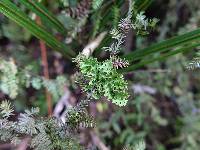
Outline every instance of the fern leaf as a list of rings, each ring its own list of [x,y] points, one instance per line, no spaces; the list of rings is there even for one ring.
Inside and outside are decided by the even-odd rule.
[[[10,102],[6,100],[2,102],[0,106],[1,113],[4,119],[5,118],[9,118],[12,114],[13,116],[13,111],[14,111],[12,107]]]

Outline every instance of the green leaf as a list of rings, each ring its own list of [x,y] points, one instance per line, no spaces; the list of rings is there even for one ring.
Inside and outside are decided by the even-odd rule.
[[[151,4],[153,1],[154,0],[136,0],[135,3],[136,7],[137,5],[137,10],[138,12],[146,10]]]
[[[143,66],[154,62],[157,61],[162,61],[169,57],[170,57],[179,53],[186,52],[184,51],[190,50],[198,46],[200,46],[200,42],[196,42],[198,43],[191,44],[185,47],[182,47],[175,50],[172,50],[164,54],[160,54],[160,55],[151,59],[145,60],[138,63],[132,65],[127,68],[125,68],[118,71],[120,72],[124,72],[122,73],[129,72],[130,72]]]
[[[147,56],[154,53],[163,52],[171,49],[176,47],[183,46],[189,43],[191,43],[199,39],[200,39],[200,29],[198,29],[191,32],[178,36],[172,38],[161,42],[156,44],[154,44],[146,48],[139,50],[137,50],[122,57],[132,62],[133,61],[138,60],[144,58],[144,56]]]
[[[35,0],[21,0],[19,1],[29,9],[35,13],[39,16],[40,16],[42,20],[44,20],[47,24],[51,25],[52,29],[54,29],[54,28],[62,34],[66,34],[67,31],[62,23],[49,11],[41,4]]]
[[[69,58],[76,56],[74,55],[76,54],[72,51],[65,45],[59,41],[52,35],[42,27],[38,25],[33,21],[23,12],[14,4],[8,0],[1,0],[0,3],[0,12],[2,13],[9,18],[14,21],[21,26],[25,28],[29,31],[35,36],[41,40],[42,40],[49,46],[54,50],[55,50],[61,53],[65,56]]]

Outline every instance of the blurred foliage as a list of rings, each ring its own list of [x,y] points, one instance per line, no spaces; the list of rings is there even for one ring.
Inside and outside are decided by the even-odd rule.
[[[146,150],[200,150],[200,107],[199,65],[198,47],[191,49],[195,52],[179,54],[162,62],[156,62],[152,64],[143,66],[133,72],[128,73],[124,78],[128,81],[130,98],[126,107],[117,107],[108,102],[95,101],[95,107],[89,110],[94,115],[97,122],[96,130],[101,139],[111,150],[127,148],[131,148],[138,144],[142,147],[142,145],[146,145]],[[14,102],[17,113],[25,109],[34,106],[39,106],[42,114],[47,114],[44,92],[42,89],[46,88],[53,94],[54,104],[60,99],[64,92],[65,86],[68,86],[78,99],[81,94],[78,87],[74,88],[70,77],[74,72],[74,66],[70,61],[65,59],[59,54],[48,49],[49,67],[51,79],[47,81],[41,76],[42,72],[42,66],[38,41],[26,30],[0,14],[0,76],[1,74],[0,88],[4,92],[0,94],[0,99],[18,99]],[[56,39],[68,45],[62,48],[67,51],[72,50],[77,54],[91,41],[100,33],[104,31],[108,31],[112,28],[116,29],[121,17],[125,15],[128,9],[128,2],[121,0],[110,1],[96,0],[82,0],[81,4],[79,0],[61,0],[59,1],[44,1],[43,3],[48,10],[52,12],[64,26],[63,28],[66,32],[61,33],[52,27],[52,22],[55,27],[61,25],[50,17],[51,24],[41,17],[43,26],[46,32],[54,34],[56,38],[46,42],[56,43],[52,48],[60,50]],[[128,32],[124,45],[119,54],[124,53],[128,54],[136,49],[142,49],[153,43],[162,41],[170,37],[198,29],[200,22],[199,16],[200,12],[199,0],[166,0],[168,1],[158,0],[153,2],[146,0],[135,0],[135,6],[140,13],[138,15],[134,13],[136,21],[135,28],[139,28],[138,32]],[[71,111],[66,114],[70,116],[67,121],[77,127],[79,123],[85,119],[90,121],[83,123],[87,126],[93,118],[80,111]],[[106,36],[100,45],[94,53],[95,58],[99,53],[101,57],[98,61],[108,57],[107,52],[102,51],[100,47],[104,47],[112,43],[111,36]],[[16,0],[18,7],[34,20],[36,15]],[[151,28],[157,20],[153,19],[146,19],[146,16],[151,18],[155,17],[159,19],[158,27],[153,30]],[[44,134],[35,138],[35,143],[38,139],[44,138]],[[150,88],[153,92],[146,91],[144,87]],[[148,56],[159,56],[162,52]],[[141,139],[144,139],[145,143],[141,144]],[[86,70],[83,70],[85,74],[90,73]],[[165,53],[171,51],[168,47]],[[4,112],[3,117],[8,116]],[[137,59],[135,63],[141,62]],[[89,66],[93,67],[96,65],[92,64]],[[147,22],[150,26],[146,27]],[[142,36],[148,33],[150,33],[146,36]],[[132,39],[131,43],[128,39]],[[23,74],[23,81],[21,74]],[[49,123],[50,126],[54,124]]]
[[[80,104],[74,108],[70,109],[65,115],[66,118],[66,122],[64,122],[55,117],[50,117],[46,119],[43,118],[39,119],[37,117],[39,110],[38,108],[33,108],[29,111],[30,110],[25,110],[25,112],[20,114],[16,122],[9,120],[13,113],[13,108],[9,101],[4,101],[0,104],[1,116],[0,122],[1,126],[0,133],[1,137],[1,141],[8,141],[15,146],[17,146],[25,136],[29,136],[30,140],[30,148],[33,148],[35,150],[53,150],[58,149],[62,150],[69,149],[80,150],[84,149],[75,141],[74,127],[76,127],[83,123],[92,124],[93,122],[90,116],[83,110],[85,104]],[[73,117],[76,120],[72,120]],[[81,127],[86,127],[85,125]]]
[[[126,108],[118,109],[114,109],[111,118],[102,118],[102,120],[110,120],[98,126],[102,137],[108,141],[114,141],[111,147],[115,150],[123,144],[129,144],[133,145],[135,141],[145,138],[147,143],[147,149],[154,150],[156,149],[161,150],[177,149],[175,150],[198,150],[200,147],[198,138],[199,139],[200,134],[198,130],[200,128],[199,123],[199,101],[198,70],[192,71],[187,70],[187,66],[193,64],[198,68],[199,59],[198,54],[195,56],[179,54],[173,58],[171,58],[162,63],[156,63],[146,66],[144,69],[136,71],[127,77],[131,78],[130,84],[133,86],[132,82],[151,87],[156,89],[156,94],[148,93],[133,94],[132,100]],[[153,40],[162,40],[167,37],[174,35],[178,32],[183,33],[189,30],[191,31],[198,28],[199,24],[197,3],[198,4],[198,0],[191,3],[192,2],[182,0],[181,2],[171,0],[169,3],[165,4],[157,10],[163,12],[163,9],[170,8],[165,17],[161,18],[157,16],[160,20],[160,25],[157,36],[149,38],[141,37],[136,37],[136,46],[139,48],[147,46]],[[188,17],[184,24],[178,24],[183,20],[177,15],[181,15],[189,8],[189,14],[194,17],[190,18]],[[152,8],[160,6],[164,1],[158,1],[152,4]],[[195,60],[191,62],[190,60],[193,56]],[[149,7],[149,13],[152,12],[151,7]],[[198,51],[198,48],[193,50]]]

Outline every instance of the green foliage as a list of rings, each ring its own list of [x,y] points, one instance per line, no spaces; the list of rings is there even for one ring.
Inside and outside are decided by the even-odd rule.
[[[17,97],[19,86],[18,88],[19,80],[17,76],[17,72],[18,73],[17,67],[14,62],[15,61],[11,59],[10,61],[6,61],[2,59],[0,59],[0,80],[1,78],[0,84],[0,88],[4,93],[9,95],[12,98],[16,98],[16,95]]]
[[[2,13],[23,27],[27,29],[34,35],[40,39],[46,42],[46,44],[53,48],[53,49],[58,51],[62,53],[67,57],[73,56],[74,54],[74,52],[68,49],[68,47],[61,42],[59,41],[45,29],[42,27],[38,25],[33,21],[22,11],[13,3],[8,0],[2,0],[4,1],[0,1],[0,12]]]
[[[10,96],[10,98],[14,99],[18,96],[20,91],[19,88],[23,86],[24,87],[28,88],[31,86],[37,90],[39,90],[43,88],[46,88],[52,95],[55,101],[56,101],[64,94],[66,85],[68,84],[67,79],[63,76],[57,76],[55,80],[46,79],[42,77],[31,74],[31,70],[32,71],[30,66],[25,67],[25,69],[19,69],[19,71],[18,71],[17,67],[12,59],[9,61],[8,61],[1,59],[0,64],[0,73],[1,71],[0,78],[1,78],[0,85],[0,90],[4,93]]]
[[[92,0],[92,8],[95,10],[99,8],[102,4],[104,0]]]
[[[80,126],[84,128],[93,128],[97,125],[96,124],[93,117],[90,114],[89,116],[86,109],[85,109],[88,105],[90,101],[91,97],[89,97],[85,100],[82,100],[76,107],[70,108],[70,109],[66,111],[66,118],[67,118],[65,122],[69,126],[70,130],[74,130],[80,127]]]
[[[67,81],[65,77],[63,76],[57,76],[55,80],[51,80],[43,79],[41,85],[42,83],[43,88],[44,87],[52,94],[54,99],[57,100],[64,94],[65,90],[65,86],[67,85]]]
[[[137,32],[137,34],[145,35],[149,33],[148,30],[150,30],[154,29],[159,20],[156,18],[151,19],[147,19],[145,15],[144,16],[144,12],[140,12],[140,13],[136,15],[136,19],[133,25],[133,30],[134,28]]]
[[[2,102],[0,106],[1,114],[4,118],[7,118],[11,116],[13,111],[14,111],[12,108],[12,107],[10,102],[5,100],[5,101]]]
[[[200,31],[198,28],[197,30],[190,32],[184,34],[161,42],[159,43],[154,44],[149,47],[139,50],[132,52],[125,56],[123,57],[130,61],[135,61],[140,60],[145,57],[148,57],[148,59],[140,61],[139,63],[135,63],[127,68],[125,68],[121,71],[124,72],[128,72],[132,70],[136,69],[145,65],[159,60],[159,61],[163,60],[168,57],[185,51],[190,50],[194,48],[199,46],[200,44],[198,41],[199,37],[199,35],[198,35]],[[155,52],[160,52],[160,54],[154,56]]]
[[[33,78],[31,81],[31,83],[32,87],[38,90],[41,89],[42,85],[42,83],[41,78]],[[27,87],[29,87],[28,85]],[[30,84],[29,83],[29,85],[30,85]]]
[[[96,58],[92,58],[92,57],[87,58],[86,56],[80,55],[75,61],[77,62],[80,69],[80,71],[86,83],[81,85],[82,86],[84,91],[90,93],[91,93],[93,98],[98,99],[104,96],[110,100],[117,105],[121,106],[125,106],[128,100],[128,96],[127,89],[128,91],[127,83],[128,82],[124,81],[123,75],[119,74],[113,66],[113,64],[111,60],[107,60],[102,62],[98,62]]]
[[[136,145],[135,143],[134,149],[137,150],[145,150],[146,146],[144,141],[142,141],[138,142]]]
[[[131,28],[135,29],[134,28],[136,29],[132,21],[133,11],[133,7],[134,7],[131,0],[129,2],[129,10],[126,17],[122,19],[118,22],[118,26],[114,28],[110,31],[110,33],[113,39],[116,40],[116,41],[112,43],[109,47],[103,47],[104,50],[107,51],[111,52],[111,54],[115,54],[114,55],[120,52],[120,49],[122,45],[124,42],[125,36],[126,38],[126,34]],[[135,23],[136,25],[136,22]]]
[[[135,146],[130,146],[130,145],[123,148],[123,150],[145,150],[146,148],[145,142],[143,141],[139,141],[139,142],[134,145]]]
[[[0,137],[2,141],[10,141],[13,143],[19,144],[22,139],[26,136],[31,136],[31,141],[29,146],[34,149],[37,150],[54,150],[61,149],[59,150],[73,149],[80,150],[82,149],[80,145],[75,140],[73,135],[72,134],[72,128],[70,127],[74,127],[74,122],[70,122],[73,117],[77,118],[77,125],[86,121],[91,123],[92,125],[92,120],[90,119],[91,120],[84,118],[84,119],[80,117],[78,118],[76,117],[77,115],[73,113],[76,108],[80,111],[78,112],[84,112],[85,106],[81,105],[79,105],[73,109],[72,110],[68,110],[68,112],[66,116],[66,120],[70,120],[70,121],[66,122],[62,122],[62,121],[54,117],[46,118],[38,118],[38,114],[39,110],[38,108],[32,108],[31,111],[27,110],[26,109],[24,113],[20,113],[20,114],[17,121],[15,122],[9,120],[9,118],[12,114],[13,110],[11,104],[7,101],[3,101],[0,106],[0,108],[2,116],[0,120]]]
[[[125,106],[128,100],[127,100],[129,96],[127,90],[128,92],[128,85],[123,76],[117,72],[117,69],[120,68],[128,67],[129,63],[125,59],[121,59],[115,55],[120,52],[121,47],[124,42],[124,38],[126,37],[126,34],[132,27],[131,19],[132,15],[132,7],[130,7],[129,10],[128,14],[125,19],[121,19],[119,23],[117,28],[112,29],[110,33],[113,39],[117,40],[108,47],[103,47],[104,51],[109,51],[111,54],[110,59],[100,62],[95,58],[82,55],[77,56],[75,60],[75,61],[80,69],[80,70],[82,77],[85,81],[86,82],[82,82],[81,86],[82,86],[84,91],[88,93],[91,93],[93,98],[98,99],[99,99],[104,96],[109,100],[110,100],[114,103],[120,106]]]
[[[156,15],[163,14],[159,31],[148,38],[135,35],[144,35],[149,34],[154,27],[158,20],[146,18],[144,10],[151,4],[152,0],[135,0],[135,4],[131,4],[127,16],[119,22],[120,14],[124,15],[126,5],[124,0],[106,1],[100,0],[86,1],[92,2],[92,6],[88,5],[84,5],[77,0],[61,0],[64,7],[70,7],[72,15],[67,17],[67,13],[62,13],[62,21],[65,25],[60,24],[56,18],[56,15],[68,9],[62,8],[56,1],[46,2],[48,9],[54,12],[55,16],[40,4],[33,0],[27,2],[24,0],[17,1],[17,3],[6,0],[0,2],[0,12],[7,16],[32,33],[37,37],[45,41],[55,50],[57,50],[67,56],[74,57],[73,52],[66,52],[70,49],[76,49],[80,51],[84,45],[96,37],[100,32],[114,28],[110,33],[114,41],[111,46],[105,47],[111,40],[109,36],[104,39],[100,46],[112,53],[109,59],[102,61],[103,58],[108,58],[105,52],[98,56],[86,58],[83,56],[78,56],[76,61],[80,69],[79,82],[87,94],[91,94],[92,98],[98,98],[105,97],[119,105],[126,103],[128,97],[127,90],[127,82],[120,73],[133,72],[126,77],[129,81],[129,85],[133,88],[132,82],[146,85],[156,89],[156,94],[146,94],[130,95],[135,98],[124,108],[111,107],[104,103],[100,114],[93,106],[90,110],[100,118],[99,126],[105,126],[102,130],[98,128],[100,135],[105,143],[115,149],[119,149],[123,145],[131,145],[130,149],[140,139],[147,139],[147,149],[165,149],[165,147],[176,147],[173,149],[190,150],[199,150],[199,97],[198,90],[199,75],[194,72],[186,75],[184,67],[186,60],[184,55],[178,55],[172,59],[165,60],[173,55],[191,50],[199,46],[199,25],[198,0],[191,2],[187,0],[181,0],[157,1],[153,5],[160,8],[156,11]],[[35,149],[79,149],[77,137],[71,138],[74,133],[70,133],[80,127],[94,127],[93,118],[87,114],[87,110],[80,110],[79,107],[72,108],[66,111],[65,126],[59,119],[53,118],[39,118],[36,114],[38,109],[22,112],[16,122],[8,121],[10,116],[14,117],[12,107],[7,100],[0,105],[2,122],[6,120],[6,125],[1,128],[0,136],[2,140],[5,140],[15,144],[19,144],[24,136],[32,135],[31,146]],[[26,55],[32,55],[32,51],[24,51],[34,49],[34,59],[38,49],[35,45],[35,40],[21,28],[17,28],[5,19],[0,17],[4,32],[0,33],[0,40],[4,39],[4,35],[11,42],[1,49],[4,57],[11,54],[15,60],[5,61],[0,62],[0,80],[1,91],[9,96],[13,99],[17,96],[22,96],[21,87],[32,87],[37,90],[44,88],[48,89],[56,100],[63,95],[66,79],[61,77],[53,80],[47,80],[37,75],[32,75],[30,70],[21,69],[15,65],[21,62],[31,63],[28,58],[26,61],[19,60]],[[38,26],[23,13],[30,14],[29,9],[33,13],[39,15],[44,23],[43,27]],[[187,66],[188,69],[192,69],[199,68],[199,58],[197,55]],[[126,51],[126,55],[120,57],[116,54],[122,54],[129,43],[133,43],[131,47],[137,47],[137,50]],[[42,97],[38,102],[44,105],[43,99],[43,94],[38,93],[32,96],[28,100],[22,103],[28,103],[36,97]],[[55,36],[69,44],[69,47],[55,39],[53,34],[46,34],[56,30],[60,33]],[[176,35],[177,31],[182,34],[166,41],[165,38]],[[138,148],[144,149],[144,143],[139,143]],[[30,95],[28,90],[22,94],[27,97]],[[156,41],[165,40],[146,47],[151,43]],[[147,65],[156,61],[163,61],[163,64],[156,63]],[[135,30],[126,37],[129,29]],[[137,71],[136,69],[145,66],[144,70]],[[51,73],[54,77],[53,71],[54,67],[50,66]],[[55,56],[53,52],[49,52],[48,56]],[[66,62],[63,66],[73,67]],[[50,61],[54,62],[52,57],[48,57]],[[135,37],[129,42],[130,36]],[[153,12],[150,8],[148,14]],[[20,108],[24,107],[20,102]],[[186,30],[191,32],[185,34]],[[161,131],[165,136],[160,135]],[[17,69],[12,69],[13,65]],[[28,45],[26,48],[22,45]],[[4,66],[11,66],[7,68]],[[179,115],[179,108],[181,111]]]
[[[119,25],[118,24],[120,17],[120,10],[117,5],[114,5],[112,9],[113,17],[113,25],[115,28]]]
[[[67,53],[68,49],[63,43],[59,42],[53,38],[52,37],[51,35],[47,34],[44,30],[37,26],[29,19],[21,11],[17,11],[14,13],[10,10],[20,10],[10,2],[6,0],[5,0],[1,2],[1,12],[3,13],[7,16],[15,21],[22,26],[26,28],[39,38],[43,40],[54,49],[59,51],[65,55]],[[146,30],[146,27],[153,27],[157,21],[156,19],[146,19],[143,13],[141,12],[137,13],[138,10],[141,10],[141,8],[137,6],[138,7],[135,11],[133,5],[135,4],[131,4],[132,9],[136,15],[135,23],[133,23],[134,26],[137,32],[137,28],[139,29],[138,34],[140,29],[143,31],[140,32],[145,33],[147,32],[142,30]],[[182,48],[177,51],[173,53],[170,53],[167,55],[153,59],[148,60],[144,62],[141,62],[138,64],[131,65],[130,67],[123,70],[123,72],[132,71],[132,70],[155,61],[162,60],[168,57],[184,51],[185,49]],[[184,43],[188,42],[191,40],[195,41],[198,37],[198,32],[193,34],[197,36],[196,37],[191,39],[191,38],[184,40]],[[156,49],[156,51],[152,51],[151,54],[156,53],[158,53],[165,50],[166,49],[161,48],[160,49]],[[129,54],[129,57],[137,59],[135,55]],[[164,43],[163,43],[156,44],[156,47],[160,47],[158,46],[162,45],[164,46]],[[169,47],[173,48],[170,43],[168,43],[167,47]],[[141,2],[141,6],[146,6],[146,0],[143,5]],[[184,44],[183,43],[178,42],[173,39],[174,41],[175,42],[179,44]],[[69,51],[69,55],[74,55],[74,53]],[[179,38],[183,40],[184,36],[181,36],[177,38]],[[193,45],[193,47],[197,47],[199,45]],[[191,49],[191,47],[187,47],[187,49]],[[148,48],[153,50],[153,47]],[[21,16],[23,19],[22,21],[20,18]],[[63,51],[60,49],[63,49],[67,51]],[[148,55],[142,55],[142,57],[146,56]],[[138,3],[137,1],[136,4]]]
[[[24,0],[20,0],[18,1],[27,7],[27,8],[31,10],[39,16],[40,16],[41,19],[46,22],[50,25],[51,25],[52,30],[54,28],[58,30],[61,34],[66,34],[66,30],[67,31],[62,23],[49,11],[41,4],[35,0],[28,0],[30,1]]]
[[[99,128],[98,128],[101,133],[102,138],[105,139],[111,140],[113,145],[113,149],[120,147],[125,144],[124,148],[130,146],[132,149],[136,143],[142,139],[146,139],[149,135],[156,134],[154,133],[154,129],[159,126],[164,127],[168,125],[168,120],[162,116],[161,115],[161,111],[157,108],[155,104],[154,104],[156,100],[151,96],[147,94],[143,94],[135,95],[134,93],[134,100],[130,100],[124,110],[123,107],[117,109],[113,111],[113,113],[111,117],[109,117],[109,121],[104,122],[100,121]],[[157,139],[152,139],[152,140],[157,142],[158,143]],[[141,76],[141,72],[140,74],[136,75],[137,76]],[[110,142],[107,143],[110,144]],[[153,113],[156,112],[158,113]],[[105,120],[108,118],[104,119]],[[132,127],[134,126],[135,128]]]

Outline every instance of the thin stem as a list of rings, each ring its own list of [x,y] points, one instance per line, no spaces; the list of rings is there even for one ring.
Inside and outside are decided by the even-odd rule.
[[[47,54],[47,50],[46,46],[44,42],[40,40],[39,43],[40,43],[41,55],[42,60],[43,72],[45,79],[48,79],[49,81],[49,74],[48,65]],[[51,95],[45,87],[46,99],[48,111],[48,116],[51,116],[52,114],[52,99]],[[40,19],[38,16],[36,19],[36,22],[40,25],[42,24]]]

